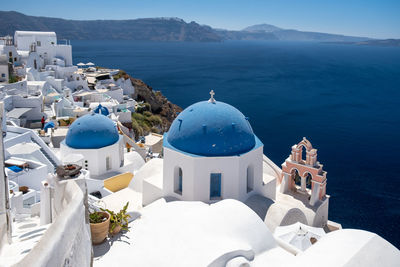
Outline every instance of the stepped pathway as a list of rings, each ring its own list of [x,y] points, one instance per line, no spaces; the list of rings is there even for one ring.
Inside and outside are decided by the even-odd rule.
[[[36,144],[40,147],[40,150],[43,154],[49,161],[52,164],[53,168],[53,172],[55,172],[58,165],[48,153],[43,149],[42,144],[41,144],[38,142],[32,137],[31,136],[31,141]]]

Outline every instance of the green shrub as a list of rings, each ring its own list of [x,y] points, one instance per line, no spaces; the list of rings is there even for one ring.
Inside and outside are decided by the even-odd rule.
[[[9,81],[10,85],[12,83],[18,82],[18,78],[16,76],[10,75],[9,77]]]
[[[161,125],[162,123],[162,119],[157,115],[152,115],[147,118],[146,119],[153,125]]]
[[[137,120],[143,120],[144,118],[144,116],[142,114],[138,113],[134,112],[136,113],[132,113],[132,119]]]
[[[132,129],[136,138],[143,135],[143,131],[142,127],[140,127],[136,120],[132,120]]]
[[[139,113],[132,113],[132,128],[135,134],[136,138],[140,136],[142,136],[152,131],[156,133],[160,132],[159,128],[162,124],[162,120],[160,116],[152,114],[150,111],[144,111],[143,114]]]
[[[144,111],[143,114],[144,116],[148,117],[152,116],[152,113],[149,111]]]
[[[127,74],[125,71],[121,71],[121,70],[115,75],[113,75],[113,79],[116,81],[122,77],[124,77],[126,80],[125,76],[126,78]]]
[[[153,126],[151,129],[151,132],[156,133],[160,133],[160,130],[157,128]]]

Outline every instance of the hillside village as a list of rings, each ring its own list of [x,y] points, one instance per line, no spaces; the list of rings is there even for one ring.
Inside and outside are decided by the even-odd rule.
[[[318,155],[317,150],[306,137],[287,148],[288,156],[284,162],[275,163],[264,154],[264,144],[253,131],[248,118],[236,108],[218,100],[218,95],[212,90],[207,96],[183,110],[139,79],[132,78],[122,70],[96,66],[93,62],[73,63],[71,46],[68,40],[60,43],[55,32],[16,31],[14,35],[0,38],[0,113],[2,134],[0,138],[0,164],[3,171],[0,175],[0,266],[105,266],[129,264],[140,266],[329,266],[396,266],[400,261],[400,251],[377,234],[362,230],[343,229],[341,223],[329,220],[329,203],[334,200],[327,193],[327,172]]]

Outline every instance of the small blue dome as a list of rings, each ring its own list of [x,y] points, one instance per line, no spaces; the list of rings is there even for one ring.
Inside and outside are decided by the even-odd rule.
[[[67,133],[65,141],[68,146],[72,148],[79,149],[96,149],[104,147],[111,145],[115,143],[119,140],[119,136],[116,125],[112,120],[105,116],[98,114],[88,114],[81,117],[74,121],[70,127]]]
[[[249,123],[245,116],[236,108],[226,103],[216,101],[212,102],[207,101],[203,101],[191,105],[178,115],[170,127],[167,137],[168,143],[175,148],[182,151],[197,155],[206,156],[231,156],[245,153],[254,148],[256,143],[255,136]]]
[[[94,109],[94,113],[102,114],[103,115],[108,116],[109,114],[108,108],[105,107],[100,104]]]

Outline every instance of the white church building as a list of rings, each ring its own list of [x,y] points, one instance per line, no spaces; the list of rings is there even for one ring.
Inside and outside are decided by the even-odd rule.
[[[177,117],[164,137],[163,189],[164,196],[171,196],[181,200],[195,200],[210,203],[223,199],[235,199],[243,202],[255,193],[274,199],[275,195],[269,195],[263,180],[263,144],[253,132],[249,121],[239,110],[228,104],[214,100],[213,93],[210,100],[196,103],[188,107]]]
[[[84,160],[83,168],[90,171],[91,176],[96,176],[101,175],[112,170],[117,170],[124,165],[124,147],[122,135],[119,135],[116,124],[110,119],[104,115],[96,113],[92,113],[83,116],[73,122],[69,129],[65,140],[61,142],[60,147],[61,158],[64,159],[73,154],[79,154],[83,156]]]
[[[317,186],[303,191],[297,188],[292,180],[296,178],[294,174],[290,178],[290,182],[282,178],[282,170],[263,154],[263,144],[254,133],[247,117],[234,107],[228,104],[214,100],[214,91],[210,91],[211,97],[208,101],[202,101],[189,106],[179,114],[172,124],[168,132],[164,134],[162,164],[150,161],[146,164],[148,169],[152,169],[152,174],[140,181],[134,179],[133,183],[142,184],[142,204],[145,206],[160,198],[172,199],[186,201],[199,201],[210,204],[226,199],[234,199],[244,203],[254,210],[270,229],[274,230],[278,226],[291,224],[297,222],[316,227],[325,227],[328,223],[329,196],[325,194],[326,179],[324,182],[324,191],[311,204],[309,198],[313,192],[317,192]],[[312,182],[317,185],[319,176],[313,176]],[[289,188],[284,182],[291,184]],[[304,164],[299,161],[298,165]]]

